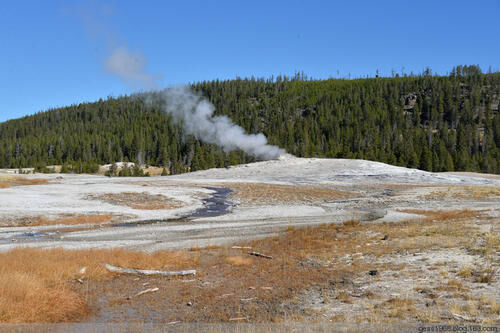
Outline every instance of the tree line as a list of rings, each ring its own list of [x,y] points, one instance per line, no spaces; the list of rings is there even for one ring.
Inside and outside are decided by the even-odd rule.
[[[427,70],[418,75],[384,78],[311,80],[299,73],[292,77],[280,76],[267,79],[256,78],[207,81],[192,84],[192,89],[201,92],[216,108],[216,115],[226,115],[250,133],[264,133],[271,144],[277,145],[300,157],[359,158],[430,171],[471,171],[500,173],[500,116],[499,112],[500,84],[500,73],[482,73],[479,66],[455,66],[448,76],[438,76]],[[48,165],[61,164],[68,172],[94,172],[97,165],[122,161],[161,166],[175,174],[184,172],[251,162],[256,160],[241,151],[223,152],[219,147],[205,143],[183,132],[182,126],[178,124],[156,104],[148,104],[136,96],[122,96],[50,110],[33,115],[0,123],[0,168],[36,167],[41,170]]]

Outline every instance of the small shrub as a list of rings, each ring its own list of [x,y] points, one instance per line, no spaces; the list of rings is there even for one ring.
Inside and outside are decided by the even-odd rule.
[[[356,226],[360,225],[360,224],[359,220],[348,220],[350,221],[346,221],[342,224],[345,226]]]
[[[458,272],[458,276],[462,277],[463,278],[467,278],[471,276],[471,271],[470,267],[466,267],[464,268]]]
[[[487,268],[482,271],[475,274],[475,282],[482,283],[491,283],[493,280],[496,273],[496,270],[495,270],[491,268]]]

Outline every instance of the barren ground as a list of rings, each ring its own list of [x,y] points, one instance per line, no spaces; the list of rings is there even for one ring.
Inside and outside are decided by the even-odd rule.
[[[176,176],[143,178],[112,178],[78,175],[31,175],[13,182],[11,176],[0,191],[0,251],[4,261],[24,262],[18,257],[51,257],[65,267],[63,282],[83,302],[73,305],[74,316],[54,316],[51,322],[80,321],[91,323],[129,322],[178,325],[187,322],[295,323],[299,322],[403,325],[421,323],[463,322],[493,325],[500,320],[499,270],[500,232],[500,179],[493,175],[432,173],[357,160],[301,159],[287,156],[280,159],[223,169],[214,169]],[[129,267],[163,269],[198,269],[195,277],[174,278],[140,277],[112,274],[102,269],[102,261]],[[41,318],[2,311],[2,299],[0,295],[0,322],[38,322]],[[214,201],[215,188],[232,190]],[[271,255],[273,259],[250,256],[249,250]],[[138,292],[154,286],[158,291],[135,297]],[[126,259],[130,250],[145,254],[134,255],[137,260]],[[6,269],[0,270],[0,291],[3,275],[14,274]],[[35,259],[28,273],[41,269]],[[126,251],[118,256],[112,252],[111,248]],[[80,267],[90,267],[86,273],[79,274]],[[61,263],[71,256],[74,264]]]

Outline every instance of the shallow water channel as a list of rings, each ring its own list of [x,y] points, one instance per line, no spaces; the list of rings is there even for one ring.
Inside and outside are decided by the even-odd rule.
[[[233,204],[228,198],[232,191],[232,189],[215,187],[204,187],[207,189],[213,191],[208,198],[202,200],[203,206],[195,211],[180,217],[172,219],[160,219],[139,221],[127,223],[127,222],[108,225],[110,227],[136,227],[141,225],[180,222],[187,222],[193,219],[205,217],[213,217],[223,215],[229,212]],[[31,232],[23,232],[15,233],[6,237],[0,237],[0,243],[20,242],[21,243],[51,240],[59,238],[66,231],[60,228],[58,233],[54,232],[57,228],[53,228],[50,232],[39,231]]]

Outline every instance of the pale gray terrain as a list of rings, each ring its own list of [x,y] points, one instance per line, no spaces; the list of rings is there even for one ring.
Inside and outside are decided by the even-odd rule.
[[[17,247],[61,247],[71,249],[120,247],[150,251],[172,248],[185,248],[232,243],[238,240],[268,236],[291,225],[309,225],[357,220],[368,223],[391,222],[420,218],[418,215],[402,211],[410,209],[439,210],[473,209],[493,217],[500,217],[500,204],[487,196],[466,198],[442,195],[446,190],[471,187],[494,188],[500,186],[500,179],[496,176],[485,177],[475,174],[432,173],[363,160],[301,158],[285,155],[279,159],[220,169],[214,169],[167,177],[133,178],[113,178],[85,175],[26,175],[30,177],[50,179],[49,183],[35,186],[22,186],[0,189],[0,252]],[[350,192],[349,198],[323,201],[310,200],[274,202],[270,204],[253,204],[240,199],[233,193],[219,194],[217,204],[209,200],[216,192],[240,183],[304,186]],[[106,195],[118,195],[124,193],[157,196],[180,203],[179,207],[160,209],[140,209],[102,199]],[[111,223],[93,224],[33,226],[29,223],[40,217],[56,219],[65,216],[104,215],[112,216]],[[195,214],[202,208],[215,204],[216,214]]]

